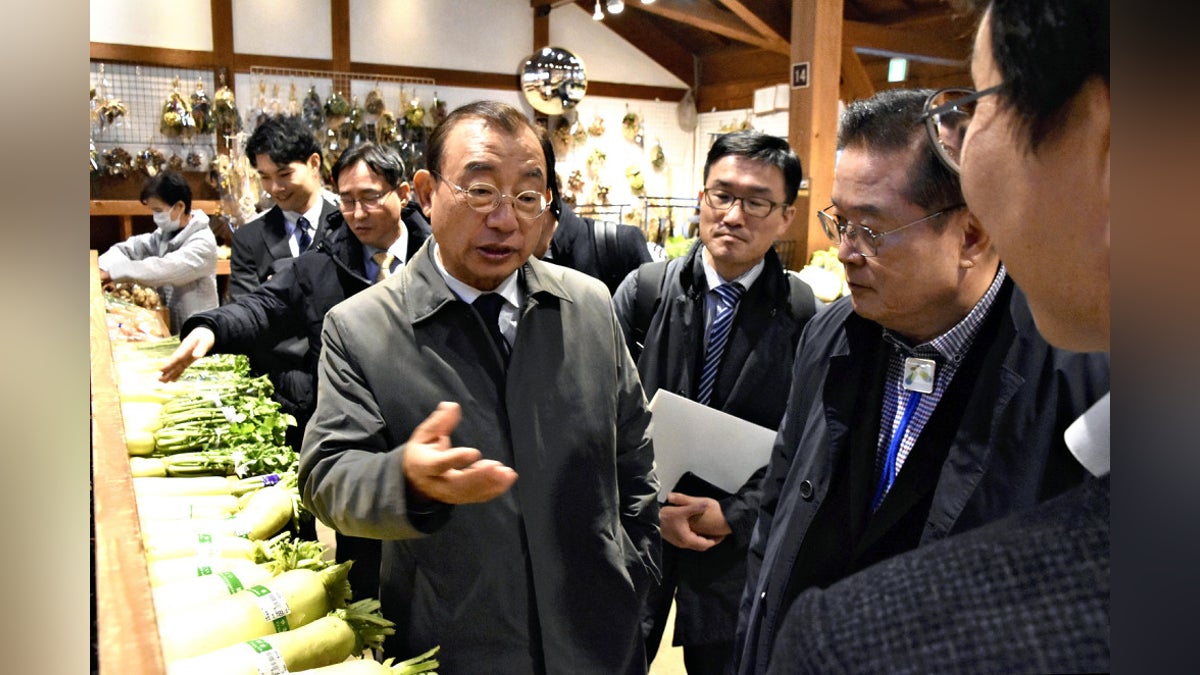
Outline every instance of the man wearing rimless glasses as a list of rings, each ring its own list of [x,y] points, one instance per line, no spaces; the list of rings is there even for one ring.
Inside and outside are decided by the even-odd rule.
[[[1034,505],[1082,482],[1085,472],[1062,442],[1064,428],[1108,390],[1108,357],[1072,353],[1051,347],[1037,332],[1022,292],[1010,280],[988,233],[964,203],[958,177],[938,156],[955,152],[960,137],[952,107],[928,125],[924,122],[930,90],[889,90],[849,105],[841,120],[831,205],[817,213],[825,233],[837,244],[851,293],[809,322],[797,348],[789,402],[770,463],[750,552],[738,631],[739,673],[763,673],[771,660],[775,634],[792,601],[807,588],[823,588],[877,562]]]

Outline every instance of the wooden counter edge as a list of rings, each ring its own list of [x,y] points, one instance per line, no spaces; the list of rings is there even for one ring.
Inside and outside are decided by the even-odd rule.
[[[149,580],[124,436],[122,414],[97,267],[97,251],[90,252],[90,312],[93,517],[95,524],[95,585],[100,675],[163,675],[165,669]]]

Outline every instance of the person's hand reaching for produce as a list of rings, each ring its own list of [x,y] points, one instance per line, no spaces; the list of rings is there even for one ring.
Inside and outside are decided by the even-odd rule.
[[[179,347],[172,354],[161,369],[160,381],[167,382],[177,380],[184,370],[198,359],[206,355],[215,343],[215,335],[209,328],[197,327],[190,332],[181,342]]]
[[[495,460],[483,459],[479,449],[464,447],[450,447],[450,435],[462,418],[461,408],[457,403],[443,402],[413,432],[405,447],[403,467],[410,494],[420,499],[433,500],[447,504],[479,503],[488,501],[506,492],[517,479],[517,472]]]

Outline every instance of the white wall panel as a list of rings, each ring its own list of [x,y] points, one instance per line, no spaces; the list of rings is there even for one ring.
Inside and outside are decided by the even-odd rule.
[[[351,60],[358,62],[401,65],[405,66],[513,74],[515,87],[516,73],[532,49],[533,13],[528,0],[350,0]]]
[[[211,0],[173,0],[167,3],[160,0],[90,0],[90,41],[187,50],[212,51]]]
[[[236,53],[321,59],[332,59],[331,5],[327,0],[232,0],[233,26],[233,48]],[[211,4],[205,1],[206,8]]]

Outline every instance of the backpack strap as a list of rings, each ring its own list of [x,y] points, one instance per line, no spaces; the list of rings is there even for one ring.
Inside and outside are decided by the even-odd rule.
[[[644,341],[651,321],[660,301],[666,275],[667,260],[643,263],[638,269],[637,284],[634,309],[634,320],[631,329],[632,347],[637,353],[632,355],[635,361],[639,357],[644,345]]]
[[[600,271],[602,280],[611,288],[615,288],[623,280],[616,255],[618,251],[617,234],[617,224],[608,221],[594,220],[593,224],[594,234],[593,239],[595,246],[597,264]]]

